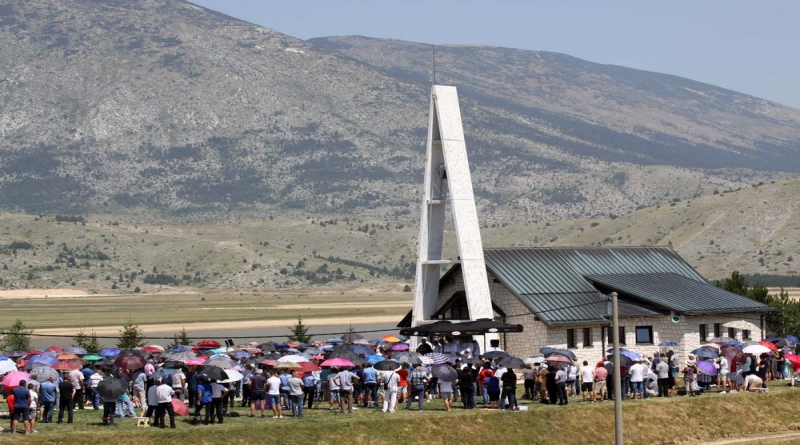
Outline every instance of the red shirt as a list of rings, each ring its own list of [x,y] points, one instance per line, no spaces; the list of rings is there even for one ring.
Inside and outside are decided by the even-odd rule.
[[[482,385],[484,385],[486,379],[494,375],[494,372],[489,368],[482,368],[478,375],[479,380]]]
[[[398,384],[399,387],[403,387],[407,386],[408,369],[402,369],[398,371],[397,372],[397,373],[400,378],[400,380]]]

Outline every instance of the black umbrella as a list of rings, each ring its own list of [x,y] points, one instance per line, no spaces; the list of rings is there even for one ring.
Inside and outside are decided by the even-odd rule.
[[[381,371],[392,371],[397,369],[400,367],[400,363],[392,360],[386,360],[379,362],[374,365],[374,369]]]
[[[391,358],[398,361],[398,362],[405,363],[413,364],[417,365],[422,364],[422,362],[419,355],[415,353],[411,352],[403,351],[405,352],[398,352],[393,354]]]
[[[133,355],[134,356],[144,356],[148,354],[144,351],[138,350],[127,349],[125,350],[121,350],[118,355],[119,356]]]
[[[482,355],[480,356],[485,359],[494,360],[498,358],[506,357],[510,357],[510,354],[509,354],[504,351],[495,350],[493,351],[488,351]]]
[[[573,361],[577,359],[576,355],[571,351],[567,349],[562,349],[547,347],[542,347],[539,352],[545,357],[547,357],[552,354],[559,354],[569,358]]]
[[[100,396],[106,399],[115,399],[127,391],[127,384],[125,380],[121,379],[105,379],[99,382],[96,389]]]
[[[400,335],[405,336],[428,336],[434,334],[452,333],[455,330],[450,327],[456,325],[451,322],[446,320],[441,320],[436,322],[418,326],[406,328],[400,330]]]
[[[164,363],[163,368],[167,368],[176,369],[181,368],[184,372],[188,371],[188,366],[182,361],[171,360]]]
[[[359,360],[359,356],[354,352],[347,349],[339,349],[329,352],[326,356],[327,359],[336,358],[343,358],[349,360],[354,363],[357,360]]]
[[[340,337],[343,341],[352,343],[356,341],[357,340],[362,340],[365,338],[364,337],[357,333],[348,333],[346,334],[345,334]]]
[[[223,369],[216,366],[205,366],[198,371],[198,375],[204,375],[212,380],[224,380],[229,378]]]
[[[270,342],[266,342],[258,345],[258,349],[262,350],[264,352],[277,352],[277,349],[275,343]]]
[[[522,369],[527,367],[522,359],[516,357],[509,356],[501,358],[498,362],[498,365],[508,368]]]
[[[441,381],[450,382],[457,380],[458,376],[457,370],[450,365],[446,364],[436,364],[431,367],[431,374],[436,377]]]
[[[504,333],[523,332],[523,326],[519,324],[509,324],[485,318],[470,322],[460,323],[460,331],[462,335],[483,335],[487,333]]]

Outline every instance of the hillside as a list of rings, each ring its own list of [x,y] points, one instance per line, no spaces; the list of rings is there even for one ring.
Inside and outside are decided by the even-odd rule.
[[[337,219],[278,219],[203,225],[176,225],[166,222],[160,224],[100,215],[87,218],[43,217],[0,213],[0,289],[49,288],[72,288],[100,294],[133,293],[136,287],[146,293],[212,289],[247,291],[317,287],[336,288],[374,286],[397,290],[413,283],[416,254],[417,225],[380,225],[365,220]],[[670,245],[708,279],[726,278],[734,269],[747,274],[798,275],[800,228],[800,180],[793,180],[646,208],[616,218],[574,220],[506,225],[487,225],[481,230],[485,247],[592,245]],[[446,249],[447,257],[455,257],[451,230]]]
[[[304,41],[177,0],[84,0],[20,2],[0,0],[0,181],[0,209],[29,214],[107,214],[197,224],[243,219],[332,217],[345,214],[390,225],[415,223],[419,205],[430,86],[424,44],[352,38]],[[487,225],[620,215],[635,209],[791,177],[799,173],[800,111],[781,105],[676,77],[590,63],[559,54],[484,47],[441,47],[437,80],[459,86],[478,203]]]

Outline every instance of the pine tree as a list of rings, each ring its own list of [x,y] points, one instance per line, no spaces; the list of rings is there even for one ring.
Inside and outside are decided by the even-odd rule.
[[[133,323],[132,318],[129,317],[129,319],[120,330],[120,337],[117,343],[117,347],[121,349],[133,349],[141,347],[145,345],[145,342],[143,338],[141,329],[137,325]]]
[[[101,347],[95,332],[92,329],[91,333],[87,333],[82,329],[77,332],[73,339],[75,346],[81,347],[85,349],[89,354],[93,354],[97,352]]]
[[[169,346],[186,345],[190,345],[192,342],[187,333],[185,327],[178,333],[174,334],[173,341]]]
[[[313,337],[307,333],[310,328],[303,324],[302,317],[298,316],[297,324],[291,327],[288,327],[292,333],[288,338],[290,341],[294,341],[302,343],[309,343]]]
[[[33,332],[33,330],[28,330],[19,318],[15,322],[10,328],[6,329],[6,333],[1,339],[3,350],[23,351],[27,351],[31,349],[30,344],[30,336]]]

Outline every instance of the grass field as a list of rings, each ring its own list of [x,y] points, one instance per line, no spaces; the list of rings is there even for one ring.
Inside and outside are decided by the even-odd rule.
[[[144,444],[190,443],[195,444],[246,444],[263,441],[274,444],[357,444],[422,443],[434,445],[460,443],[527,444],[608,444],[614,441],[613,403],[581,404],[574,399],[565,407],[531,404],[527,412],[510,413],[485,410],[465,411],[459,408],[447,413],[440,401],[428,402],[424,411],[399,411],[393,415],[372,409],[359,409],[351,416],[329,412],[326,404],[319,409],[307,410],[305,418],[264,419],[243,417],[227,418],[222,425],[191,425],[183,418],[178,418],[178,429],[137,428],[133,419],[119,419],[114,427],[99,426],[101,412],[77,410],[75,424],[37,424],[38,434],[23,439],[0,433],[0,442],[23,441],[33,444],[76,443],[89,444],[127,443]],[[795,408],[800,400],[800,390],[772,385],[769,394],[714,394],[691,398],[683,397],[624,402],[624,435],[626,444],[691,444],[757,434],[796,430],[800,425],[800,412]],[[241,414],[247,414],[243,409],[236,408]]]

